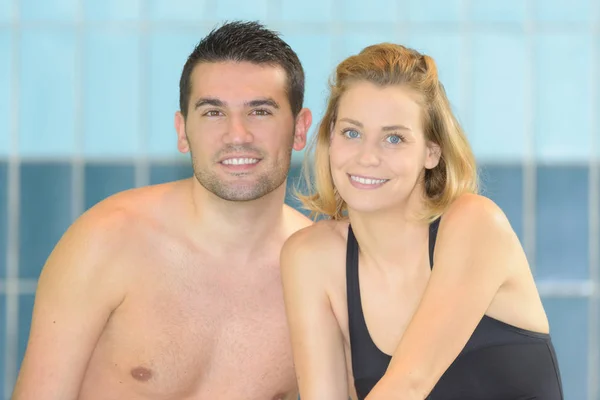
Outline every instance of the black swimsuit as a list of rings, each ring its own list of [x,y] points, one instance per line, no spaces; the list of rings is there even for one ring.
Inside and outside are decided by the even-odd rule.
[[[432,400],[524,400],[529,399],[552,400],[563,400],[561,378],[556,356],[550,335],[521,329],[484,315],[463,350],[437,383],[427,399]],[[359,288],[358,267],[358,244],[350,226],[348,233],[346,268],[350,342],[354,383],[359,400],[364,399],[384,374],[391,360],[391,356],[382,352],[374,343],[368,331],[363,314]],[[431,269],[433,267],[433,254],[440,218],[430,225],[429,240],[429,256]]]

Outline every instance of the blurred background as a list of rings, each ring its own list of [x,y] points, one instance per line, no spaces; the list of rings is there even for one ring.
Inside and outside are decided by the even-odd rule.
[[[338,61],[372,43],[390,41],[409,45],[432,56],[438,63],[442,82],[474,148],[482,173],[483,192],[504,208],[529,257],[550,321],[568,400],[600,399],[599,343],[600,211],[600,0],[63,0],[0,0],[0,392],[8,400],[26,347],[37,279],[47,256],[70,223],[85,210],[117,191],[192,176],[188,157],[177,153],[173,116],[178,107],[178,79],[188,54],[204,34],[224,20],[241,19],[259,20],[281,33],[301,57],[307,76],[306,104],[319,119],[324,109],[327,78]],[[289,184],[294,184],[302,154],[295,153]]]

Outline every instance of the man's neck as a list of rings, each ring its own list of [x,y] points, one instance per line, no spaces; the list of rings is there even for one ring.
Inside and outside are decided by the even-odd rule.
[[[285,183],[274,191],[258,199],[250,201],[231,201],[223,200],[207,190],[192,177],[191,191],[192,205],[192,214],[191,221],[193,221],[192,232],[203,233],[199,236],[210,238],[210,243],[214,243],[214,250],[243,258],[250,257],[257,252],[263,251],[265,242],[269,243],[281,235],[285,195]]]

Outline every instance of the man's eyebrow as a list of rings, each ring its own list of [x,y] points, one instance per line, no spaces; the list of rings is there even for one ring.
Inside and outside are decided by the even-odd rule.
[[[217,107],[225,107],[226,103],[218,99],[214,98],[200,98],[196,101],[195,105],[195,109],[207,105]]]
[[[280,108],[277,102],[271,98],[260,98],[243,103],[246,107],[250,107],[269,106],[276,109]],[[203,97],[198,99],[195,104],[195,109],[199,108],[203,106],[226,107],[227,103],[220,100],[216,98]]]
[[[279,109],[279,105],[276,101],[271,98],[264,98],[262,99],[256,99],[245,103],[246,106],[253,107],[264,106],[268,106],[272,107],[276,109]]]

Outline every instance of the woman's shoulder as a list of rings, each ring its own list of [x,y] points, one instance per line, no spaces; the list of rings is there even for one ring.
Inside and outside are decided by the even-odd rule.
[[[300,268],[304,269],[317,268],[321,269],[324,266],[336,265],[339,261],[343,262],[345,258],[348,226],[348,221],[322,220],[309,226],[299,230],[289,237],[286,241],[281,252],[282,263],[282,267],[287,268]]]
[[[506,229],[511,227],[507,217],[499,206],[491,199],[482,195],[476,194],[463,194],[451,203],[441,219],[441,224],[447,227],[458,228],[477,228],[486,227],[494,229]]]
[[[312,253],[317,252],[326,252],[338,250],[340,248],[345,250],[347,238],[348,225],[348,221],[326,220],[321,220],[297,231],[287,239],[283,249]]]
[[[447,248],[444,253],[448,251],[455,253],[470,253],[485,249],[488,257],[507,252],[512,249],[516,251],[520,248],[519,241],[507,217],[499,206],[491,199],[481,195],[473,194],[464,194],[455,200],[443,214],[438,231],[438,241],[441,247]]]

